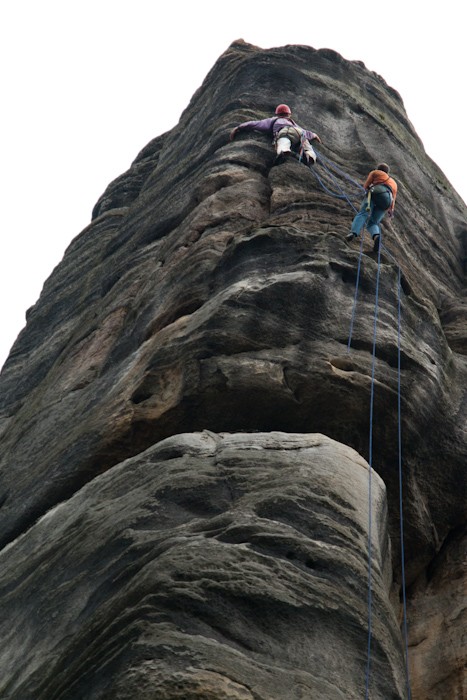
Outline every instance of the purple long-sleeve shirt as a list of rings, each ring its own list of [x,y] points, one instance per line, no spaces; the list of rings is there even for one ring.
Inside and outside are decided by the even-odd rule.
[[[275,137],[278,132],[283,128],[289,126],[294,126],[300,130],[308,140],[312,140],[316,138],[317,134],[309,130],[304,129],[297,124],[293,119],[285,117],[274,117],[256,121],[248,121],[240,124],[237,128],[240,130],[256,130],[262,132],[270,132]]]

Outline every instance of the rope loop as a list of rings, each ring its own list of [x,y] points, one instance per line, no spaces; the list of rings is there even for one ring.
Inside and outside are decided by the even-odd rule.
[[[337,191],[332,191],[318,174],[314,166],[310,166],[310,170],[312,171],[322,189],[329,195],[337,198],[346,200],[353,210],[358,211],[352,202],[361,198],[362,194],[365,190],[361,185],[342,170],[332,161],[324,156],[315,148],[315,152],[317,157],[317,161],[325,173],[326,177],[330,180],[332,185]],[[344,181],[342,185],[339,181],[338,178]],[[344,184],[347,188],[348,192],[344,188]]]

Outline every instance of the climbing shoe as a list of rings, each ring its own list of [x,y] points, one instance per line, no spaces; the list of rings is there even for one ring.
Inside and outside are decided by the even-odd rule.
[[[376,254],[379,250],[380,246],[380,235],[378,234],[373,237],[374,244],[373,246],[373,250]]]
[[[277,155],[274,162],[274,165],[278,165],[282,164],[287,161],[287,157],[286,153],[282,153],[278,155]]]
[[[349,241],[353,240],[356,236],[353,232],[349,232],[345,237],[347,241]]]

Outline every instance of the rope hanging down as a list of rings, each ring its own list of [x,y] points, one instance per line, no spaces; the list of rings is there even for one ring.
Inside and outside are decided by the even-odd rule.
[[[370,404],[369,453],[369,489],[368,562],[368,630],[366,680],[366,691],[365,700],[369,699],[369,683],[371,663],[372,615],[372,507],[371,499],[373,462],[373,422],[377,326],[381,260],[381,251],[383,250],[395,261],[393,257],[384,247],[381,242],[378,254],[378,260],[376,284],[371,377]],[[406,676],[407,698],[411,700],[411,693],[408,660],[408,640],[405,569],[403,499],[402,458],[401,409],[401,365],[400,361],[401,347],[401,270],[398,265],[398,321],[397,336],[398,358],[397,383],[398,387],[397,409],[398,435],[399,498],[399,511],[401,550],[401,583],[403,602],[403,635],[405,647],[405,670]],[[357,294],[360,271],[360,262],[362,253],[363,235],[359,258],[359,268],[357,274],[354,308],[356,307]],[[349,335],[348,352],[350,349],[351,334]],[[352,317],[351,326],[354,322]]]
[[[402,449],[401,424],[401,364],[400,359],[401,349],[401,269],[394,257],[383,245],[382,234],[380,234],[380,245],[378,251],[378,255],[373,332],[372,361],[370,398],[369,457],[369,481],[368,504],[369,511],[368,534],[368,619],[367,660],[365,680],[365,699],[369,699],[369,687],[371,664],[372,619],[372,501],[371,503],[373,460],[373,423],[377,325],[380,277],[381,265],[381,253],[383,249],[386,255],[390,257],[398,268],[398,326],[397,335],[398,357],[398,396],[397,403],[398,427],[399,500],[401,552],[401,581],[403,601],[403,633],[405,645],[405,663],[407,698],[411,700],[411,693],[408,660],[408,645],[405,564],[403,510]],[[364,188],[336,166],[332,161],[317,153],[317,160],[332,180],[339,192],[332,192],[323,182],[314,168],[310,167],[323,190],[332,196],[346,200],[353,210],[357,211],[351,200],[361,199]],[[347,350],[350,350],[357,301],[363,251],[363,231],[362,231],[356,279],[356,283]],[[354,186],[353,192],[349,194],[345,192],[332,171]]]
[[[373,328],[372,362],[370,400],[370,417],[369,440],[369,481],[368,506],[369,512],[368,535],[368,628],[367,651],[366,684],[365,699],[368,700],[369,696],[369,687],[371,656],[372,624],[372,475],[373,469],[372,465],[373,451],[373,424],[374,402],[374,388],[376,356],[376,345],[379,291],[381,246],[378,251],[378,262],[376,282],[374,319]]]
[[[317,157],[317,161],[325,172],[327,179],[332,181],[332,185],[337,191],[333,191],[324,183],[322,178],[318,174],[314,167],[310,167],[311,172],[313,173],[321,187],[327,194],[337,198],[345,200],[356,213],[358,209],[354,206],[353,201],[358,201],[362,196],[365,191],[361,184],[356,181],[341,169],[332,161],[324,156],[315,149]],[[344,184],[346,189],[351,191],[344,190]]]

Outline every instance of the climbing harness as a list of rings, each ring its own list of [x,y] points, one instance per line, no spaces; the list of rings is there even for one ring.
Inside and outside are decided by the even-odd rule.
[[[292,145],[297,145],[301,140],[301,134],[297,127],[291,126],[287,126],[282,128],[278,131],[276,136],[276,140],[285,137],[289,139]]]
[[[304,150],[305,136],[304,132],[302,131],[300,138],[300,143],[299,158],[299,162],[302,162]]]
[[[370,187],[368,191],[367,207],[366,208],[368,212],[371,208],[371,201],[373,200],[376,206],[380,209],[385,210],[389,209],[393,201],[393,195],[390,187],[384,184],[378,184]]]

